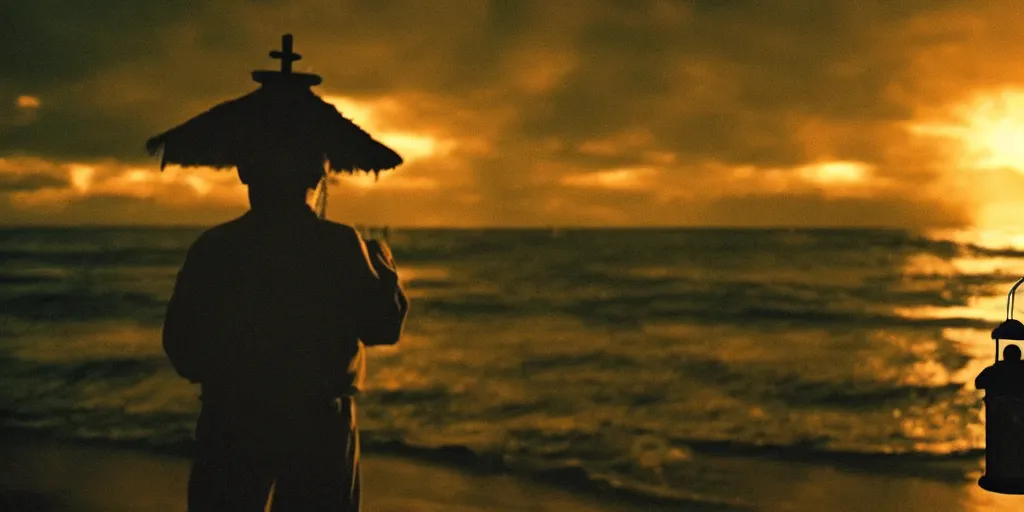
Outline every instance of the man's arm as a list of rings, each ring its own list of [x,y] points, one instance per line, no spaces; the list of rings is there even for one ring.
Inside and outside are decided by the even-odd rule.
[[[186,260],[178,274],[174,290],[169,301],[163,327],[163,348],[176,371],[183,377],[194,383],[202,381],[202,365],[207,358],[204,352],[203,319],[204,315],[209,314],[204,297],[208,291],[204,286],[204,265],[201,242],[197,241],[190,247]]]
[[[408,300],[399,283],[396,266],[392,254],[386,244],[373,240],[365,242],[353,231],[359,257],[356,263],[360,286],[356,300],[359,313],[357,319],[359,324],[358,335],[365,345],[393,345],[399,341],[408,309]]]

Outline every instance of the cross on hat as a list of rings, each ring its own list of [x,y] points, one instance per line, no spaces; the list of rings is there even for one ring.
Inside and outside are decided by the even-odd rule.
[[[282,50],[280,51],[275,50],[270,52],[270,57],[272,58],[281,60],[281,72],[285,74],[290,74],[292,71],[292,62],[302,59],[301,55],[292,51],[293,45],[293,36],[290,34],[286,34],[282,36]]]
[[[270,52],[270,58],[281,60],[280,71],[256,70],[252,72],[253,80],[264,85],[274,84],[279,85],[283,84],[298,85],[309,87],[321,84],[322,78],[316,74],[296,72],[292,72],[292,63],[303,57],[293,51],[293,38],[291,34],[283,34],[281,50],[274,50]]]

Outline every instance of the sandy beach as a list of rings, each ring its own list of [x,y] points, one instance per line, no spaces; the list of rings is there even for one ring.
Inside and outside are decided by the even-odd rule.
[[[0,511],[20,511],[184,511],[189,461],[183,457],[106,447],[23,439],[0,446]],[[509,475],[476,475],[444,466],[394,456],[370,454],[364,458],[364,510],[379,512],[436,511],[461,512],[490,511],[549,511],[616,512],[638,509],[636,504],[616,504],[522,480]],[[643,510],[659,510],[657,506],[643,506]]]
[[[0,446],[0,511],[115,511],[184,510],[189,461],[184,457],[117,448],[35,439],[22,439]],[[505,474],[478,474],[450,466],[390,455],[370,454],[364,458],[364,510],[375,512],[424,511],[472,512],[559,511],[600,512],[687,510],[728,510],[728,507],[685,505],[670,506],[616,500],[566,490]],[[1024,508],[1024,498],[986,493],[970,482],[952,483],[918,478],[843,471],[825,467],[780,462],[776,478],[765,478],[758,502],[732,509],[775,512],[846,511],[899,512],[1011,512]]]

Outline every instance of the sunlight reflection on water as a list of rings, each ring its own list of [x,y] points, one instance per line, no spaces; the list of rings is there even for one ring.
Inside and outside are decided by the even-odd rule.
[[[1024,236],[1019,229],[1003,228],[979,229],[970,228],[966,229],[934,230],[927,232],[927,236],[932,239],[946,240],[960,244],[968,244],[989,249],[999,249],[1024,250]]]
[[[928,291],[941,290],[939,295],[951,304],[932,304],[896,307],[892,309],[896,315],[909,319],[955,319],[978,320],[990,323],[995,327],[1006,318],[1006,294],[1015,277],[1024,274],[1024,258],[993,257],[975,256],[966,257],[942,258],[934,254],[920,253],[908,257],[901,270],[905,285],[913,290]],[[977,276],[978,280],[965,284],[953,285],[954,281],[962,281],[970,276]],[[998,279],[1000,275],[1006,275],[1005,284]]]
[[[579,464],[593,474],[608,474],[623,482],[738,495],[783,503],[787,510],[1006,510],[1023,499],[990,495],[960,478],[981,468],[984,443],[982,393],[974,389],[973,378],[993,360],[992,330],[1005,316],[1006,291],[1024,267],[1024,253],[995,252],[894,232],[795,233],[741,232],[608,233],[571,231],[556,239],[529,233],[411,233],[393,244],[413,307],[401,344],[373,349],[360,419],[368,439],[434,446],[455,445],[535,464]],[[173,375],[160,350],[159,322],[137,323],[136,317],[160,319],[175,269],[150,255],[129,266],[120,261],[96,266],[74,254],[62,266],[80,289],[27,265],[11,270],[6,295],[27,304],[2,328],[17,359],[8,360],[7,387],[24,423],[67,415],[94,433],[110,426],[112,436],[149,436],[163,443],[190,435],[196,390]],[[92,308],[104,314],[80,325],[35,316],[36,304],[51,305],[55,316]],[[781,461],[759,455],[766,445],[786,455]],[[894,474],[873,473],[890,466]]]
[[[922,256],[910,259],[904,270],[906,275],[938,275],[950,277],[1006,275],[1006,282],[987,286],[984,293],[969,297],[967,305],[946,307],[930,306],[897,309],[897,314],[909,318],[971,318],[991,323],[993,328],[1006,318],[1007,292],[1015,279],[1024,274],[1024,258],[1015,255],[957,257],[946,260],[932,256]],[[989,329],[959,328],[943,328],[942,338],[955,344],[971,360],[951,376],[952,380],[965,382],[965,389],[969,389],[980,398],[982,393],[974,390],[973,380],[984,368],[992,364],[995,357],[993,341]],[[960,509],[966,512],[1006,512],[1024,510],[1024,497],[1003,495],[989,492],[977,485],[976,480],[983,474],[980,466],[978,470],[966,475],[970,481],[962,487]],[[1024,234],[1007,230],[979,230],[973,229],[936,232],[928,234],[933,238],[945,239],[960,244],[967,244],[983,249],[999,251],[1024,251]],[[963,439],[974,439],[977,446],[985,447],[984,408],[979,405],[974,419],[964,426]]]
[[[943,258],[933,254],[926,254],[922,253],[909,256],[902,270],[904,277],[915,276],[942,276],[946,277],[963,276],[977,276],[998,275],[1017,276],[1024,275],[1024,259],[1018,257],[996,256],[987,257],[981,256],[962,256],[951,258]]]
[[[927,306],[899,307],[893,308],[893,312],[899,316],[909,319],[960,319],[979,320],[992,323],[993,328],[1006,318],[1006,296],[984,296],[982,297],[972,297],[967,300],[968,304],[963,306]]]
[[[1020,496],[1004,495],[989,492],[983,489],[974,482],[966,485],[963,492],[963,500],[962,504],[964,512],[1018,512],[1024,508],[1024,497]],[[980,477],[980,473],[976,476]]]
[[[35,361],[66,362],[128,358],[164,358],[159,326],[144,326],[123,322],[112,322],[106,323],[94,322],[65,326],[62,332],[37,334],[21,336],[18,340],[18,345],[14,352],[19,357]]]

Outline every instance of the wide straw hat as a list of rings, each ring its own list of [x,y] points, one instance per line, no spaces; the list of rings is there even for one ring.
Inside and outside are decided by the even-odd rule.
[[[292,72],[291,64],[302,57],[292,51],[292,36],[288,33],[282,37],[282,51],[271,51],[271,57],[281,60],[281,71],[254,70],[251,77],[262,85],[253,92],[215,106],[180,125],[149,139],[145,148],[154,155],[162,151],[161,170],[168,164],[228,168],[257,163],[264,168],[288,168],[290,163],[295,162],[296,172],[307,172],[310,167],[298,163],[319,159],[329,171],[353,173],[359,171],[378,173],[399,166],[404,161],[397,153],[375,139],[314,93],[310,88],[323,80],[318,75]]]

